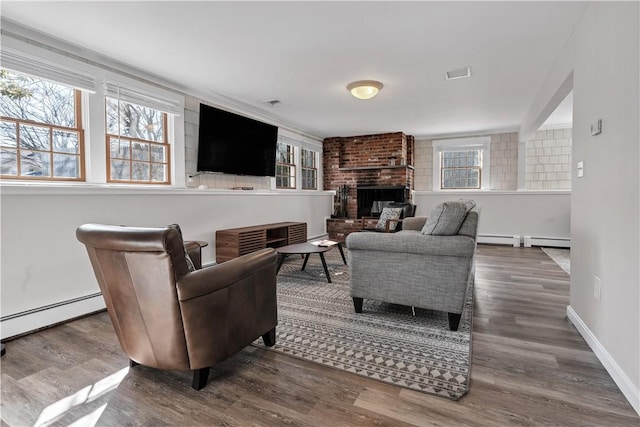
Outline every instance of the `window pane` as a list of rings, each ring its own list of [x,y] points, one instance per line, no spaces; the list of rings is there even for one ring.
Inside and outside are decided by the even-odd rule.
[[[111,160],[110,175],[112,180],[130,180],[130,165],[129,161],[123,160]]]
[[[134,160],[138,160],[149,161],[149,144],[143,143],[133,142],[132,147],[132,156]]]
[[[40,150],[50,150],[50,137],[49,128],[20,124],[20,147],[24,148]]]
[[[0,73],[0,84],[3,88],[3,93],[0,97],[0,115],[24,120],[28,120],[67,127],[75,127],[75,93],[74,89],[51,82],[31,77],[25,76],[2,69]]]
[[[482,150],[465,150],[463,151],[446,151],[441,153],[441,167],[442,175],[441,188],[446,189],[480,188],[480,179],[482,159]]]
[[[16,147],[17,143],[16,126],[13,122],[2,121],[0,124],[0,145],[4,147]]]
[[[130,141],[124,139],[114,138],[110,138],[110,158],[130,159]]]
[[[21,150],[20,167],[20,174],[24,176],[51,176],[49,153],[44,153],[25,150]]]
[[[76,123],[79,104],[78,91],[59,84],[0,69],[0,114],[13,120],[3,120],[0,125],[0,145],[6,148],[13,147],[17,149],[3,153],[2,174],[11,177],[25,177],[82,178],[80,164],[81,159],[78,155],[82,154],[82,131],[80,123]],[[60,153],[61,157],[56,157],[52,164],[53,153]]]
[[[160,164],[151,164],[151,180],[155,182],[163,182],[167,180],[166,165]]]
[[[75,177],[79,175],[79,171],[80,167],[79,162],[79,157],[75,155],[54,154],[53,158],[54,164],[54,177]]]
[[[53,151],[59,152],[72,153],[79,153],[79,136],[77,132],[66,132],[57,130],[53,130]]]
[[[141,162],[133,162],[132,167],[132,180],[137,181],[150,181],[150,164]]]
[[[151,147],[151,161],[156,162],[163,163],[167,161],[166,154],[166,147],[163,146],[153,145]]]
[[[10,175],[14,176],[17,175],[17,155],[16,150],[4,149],[4,148],[0,150],[0,173],[3,175]]]
[[[160,142],[164,142],[164,128],[163,124],[165,115],[163,112],[149,108],[110,98],[106,98],[106,111],[107,133],[117,135],[139,139]]]

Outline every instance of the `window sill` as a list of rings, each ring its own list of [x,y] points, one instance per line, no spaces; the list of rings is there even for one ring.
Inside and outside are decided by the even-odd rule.
[[[231,195],[274,196],[291,195],[321,196],[332,195],[330,191],[314,190],[269,190],[265,189],[247,190],[239,190],[210,188],[206,189],[152,185],[148,186],[116,184],[66,183],[55,183],[11,182],[1,181],[0,186],[0,194],[5,195],[94,195],[98,194],[113,195],[156,195],[160,194],[183,195]]]
[[[544,195],[548,194],[557,195],[570,195],[572,190],[442,190],[438,191],[414,190],[413,195],[441,195],[446,194],[467,195],[477,195],[481,194],[490,195],[535,195],[533,194]]]

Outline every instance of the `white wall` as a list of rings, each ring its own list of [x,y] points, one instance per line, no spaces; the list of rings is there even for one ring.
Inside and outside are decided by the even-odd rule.
[[[2,290],[1,309],[2,317],[93,294],[99,291],[86,251],[75,237],[75,230],[80,224],[94,222],[119,225],[162,226],[172,223],[180,223],[185,239],[207,241],[210,245],[203,249],[203,263],[213,262],[215,258],[215,231],[220,229],[284,221],[307,222],[309,238],[325,234],[325,220],[331,214],[332,192],[258,192],[168,189],[109,188],[94,186],[36,186],[3,185],[1,209],[1,276]],[[0,323],[2,339],[104,307],[99,296],[90,300],[14,319],[6,319]]]
[[[570,192],[557,191],[553,192],[540,192],[536,191],[520,192],[500,192],[496,191],[486,192],[420,192],[416,191],[413,195],[414,202],[417,206],[417,216],[428,216],[431,210],[438,204],[444,201],[455,200],[462,198],[474,200],[481,209],[478,232],[480,242],[488,240],[482,236],[520,236],[547,237],[569,239],[570,233]]]
[[[541,90],[540,95],[527,115],[530,123],[554,102],[553,97],[562,85],[563,76],[573,76],[574,105],[572,159],[574,170],[571,201],[571,235],[572,239],[570,301],[569,316],[638,413],[640,409],[640,205],[639,147],[640,143],[639,70],[640,55],[639,6],[638,2],[592,2]],[[603,119],[603,132],[591,137],[590,126],[598,119]],[[594,297],[594,280],[596,276],[602,280],[601,297],[599,301]],[[575,177],[576,162],[584,161],[584,178]]]

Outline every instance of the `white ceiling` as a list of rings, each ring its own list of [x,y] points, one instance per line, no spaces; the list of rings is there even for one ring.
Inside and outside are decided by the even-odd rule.
[[[583,2],[227,2],[22,2],[2,1],[2,17],[90,50],[204,94],[221,94],[264,111],[264,117],[273,117],[319,136],[340,136],[399,131],[418,136],[517,129],[587,5]],[[345,87],[350,81],[373,78],[385,84],[378,96],[365,102],[351,97]],[[445,81],[445,71],[471,65],[473,78]],[[274,98],[283,102],[275,108],[260,103]]]

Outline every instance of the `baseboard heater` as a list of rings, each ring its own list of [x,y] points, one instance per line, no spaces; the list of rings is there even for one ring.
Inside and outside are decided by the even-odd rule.
[[[570,248],[570,238],[552,237],[544,237],[528,236],[524,236],[524,247],[540,246],[545,247],[557,247]]]
[[[0,317],[0,323],[2,335],[2,339],[12,338],[58,324],[88,314],[105,309],[105,304],[101,292],[91,294],[23,311]]]
[[[514,247],[520,247],[521,240],[519,235],[515,235],[511,236],[505,235],[494,235],[478,234],[478,243],[494,244],[511,245]]]

